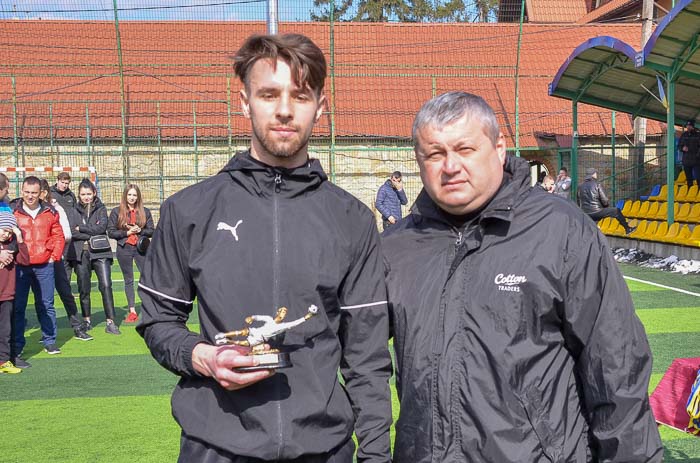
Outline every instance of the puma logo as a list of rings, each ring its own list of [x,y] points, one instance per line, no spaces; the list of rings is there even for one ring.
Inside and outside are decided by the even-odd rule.
[[[219,222],[217,226],[217,230],[225,230],[230,231],[233,236],[237,242],[239,239],[237,233],[237,227],[243,222],[242,220],[238,220],[235,226],[231,226],[224,222]]]

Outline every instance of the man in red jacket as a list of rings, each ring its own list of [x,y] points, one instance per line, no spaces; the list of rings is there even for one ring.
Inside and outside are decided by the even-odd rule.
[[[59,221],[59,215],[50,205],[40,200],[40,179],[31,175],[24,179],[22,186],[22,198],[15,204],[14,214],[29,250],[30,262],[29,266],[17,265],[17,275],[14,318],[15,327],[12,351],[15,366],[25,368],[31,365],[19,357],[26,343],[24,335],[26,323],[25,314],[30,286],[34,292],[36,310],[42,333],[41,341],[48,354],[61,354],[56,344],[57,329],[54,302],[54,282],[53,263],[61,259],[64,246],[64,236]]]

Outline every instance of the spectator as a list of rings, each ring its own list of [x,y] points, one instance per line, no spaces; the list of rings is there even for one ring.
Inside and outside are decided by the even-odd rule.
[[[120,204],[111,211],[108,224],[108,236],[117,241],[116,255],[124,280],[125,292],[130,312],[124,322],[133,324],[139,320],[135,308],[133,264],[135,260],[139,272],[142,272],[145,258],[137,250],[138,239],[143,236],[149,238],[153,235],[154,228],[152,216],[150,210],[144,206],[141,192],[138,186],[134,184],[128,184],[123,192]]]
[[[122,334],[114,321],[115,315],[111,276],[111,268],[113,257],[111,249],[101,251],[91,249],[89,243],[91,237],[106,234],[108,222],[106,207],[97,196],[97,190],[89,179],[85,178],[79,183],[79,200],[76,208],[80,215],[80,224],[75,226],[73,230],[73,245],[75,253],[78,258],[76,270],[81,309],[85,322],[82,330],[86,332],[92,329],[91,314],[91,301],[90,297],[92,270],[96,273],[98,281],[98,288],[101,294],[106,320],[105,332],[114,335]]]
[[[544,176],[541,183],[540,183],[536,185],[548,193],[552,193],[554,192],[555,184],[554,179],[551,175],[547,175],[545,176]]]
[[[393,462],[406,463],[473,461],[478,462],[661,462],[663,450],[647,395],[653,361],[643,327],[636,315],[627,287],[605,240],[592,222],[573,204],[531,187],[530,167],[525,159],[507,155],[505,140],[494,113],[482,98],[463,92],[449,92],[426,102],[417,114],[413,126],[414,150],[424,187],[414,203],[410,216],[382,235],[397,368],[396,384],[400,403]]]
[[[23,371],[12,363],[11,356],[11,343],[14,338],[12,331],[12,321],[16,283],[16,273],[15,262],[25,266],[29,265],[29,250],[23,241],[21,232],[17,226],[16,217],[10,212],[0,210],[0,251],[11,253],[12,261],[8,264],[0,263],[0,373],[17,374]]]
[[[51,187],[51,192],[52,196],[66,211],[74,209],[78,203],[74,194],[70,189],[71,177],[68,172],[60,172],[57,177],[57,181],[55,185]]]
[[[695,122],[691,120],[686,124],[684,133],[681,136],[678,143],[678,148],[682,155],[681,162],[686,175],[686,179],[688,188],[693,186],[694,180],[700,187],[700,132],[695,127]]]
[[[7,177],[4,173],[0,173],[0,211],[6,211],[13,212],[9,204],[8,194],[10,185],[9,179]]]
[[[65,241],[64,249],[62,259],[53,263],[54,267],[54,272],[55,288],[65,308],[75,338],[82,341],[88,341],[94,339],[90,335],[83,330],[83,322],[80,321],[77,315],[77,306],[72,291],[70,283],[70,274],[71,266],[66,260],[66,256],[69,250],[72,237],[70,222],[66,211],[53,197],[47,180],[41,179],[41,188],[40,199],[44,202],[51,205],[55,209],[59,215],[59,220],[63,233]],[[78,214],[74,209],[69,209],[70,214]]]
[[[40,199],[40,179],[34,176],[28,176],[23,180],[21,200],[13,201],[15,207],[14,212],[20,230],[29,251],[30,265],[17,264],[17,276],[14,318],[14,344],[11,351],[15,366],[22,368],[30,366],[21,356],[26,342],[24,334],[26,323],[25,315],[30,287],[33,291],[36,310],[42,333],[41,341],[47,353],[52,355],[62,353],[56,345],[57,329],[54,302],[54,262],[61,260],[65,241],[59,220],[59,215],[51,206]]]
[[[559,171],[557,178],[555,180],[555,184],[554,193],[567,199],[570,199],[571,191],[571,186],[572,180],[568,175],[568,171],[566,167],[562,167]]]
[[[402,218],[402,214],[401,205],[407,205],[407,199],[405,191],[404,193],[402,182],[402,175],[400,171],[394,171],[389,179],[379,188],[376,199],[375,205],[382,217],[384,231],[393,225]]]
[[[179,462],[227,462],[280,461],[352,463],[354,450],[353,429],[358,439],[357,461],[389,463],[391,412],[389,378],[391,373],[386,296],[376,223],[370,210],[351,195],[328,181],[318,160],[308,157],[308,143],[315,122],[321,117],[325,103],[323,88],[327,69],[323,53],[309,38],[296,34],[251,36],[236,54],[233,68],[243,84],[240,96],[242,111],[252,124],[251,148],[234,156],[219,174],[178,192],[165,201],[138,286],[143,306],[138,330],[158,362],[181,377],[172,399],[173,413],[182,429]],[[276,340],[277,346],[290,354],[292,367],[276,374],[269,370],[242,372],[234,369],[257,364],[246,346],[213,346],[215,334],[245,325],[245,318],[259,310],[273,315],[282,304],[288,309],[287,319],[294,320],[304,316],[311,304],[318,306],[318,315]],[[196,299],[201,333],[191,332],[186,324]]]
[[[597,181],[597,170],[593,168],[587,168],[585,180],[579,187],[577,194],[577,201],[582,210],[592,219],[597,222],[606,217],[615,217],[624,228],[627,235],[631,233],[637,228],[630,226],[619,208],[610,206],[609,200],[606,195],[602,186]]]

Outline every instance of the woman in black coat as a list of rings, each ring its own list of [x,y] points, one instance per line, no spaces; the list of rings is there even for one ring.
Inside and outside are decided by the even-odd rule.
[[[97,196],[97,190],[91,181],[86,178],[81,181],[78,191],[78,202],[76,209],[80,215],[80,223],[74,227],[72,244],[77,258],[76,271],[82,313],[86,323],[85,327],[86,331],[92,328],[90,320],[91,310],[90,292],[92,271],[94,270],[98,279],[98,287],[101,294],[106,320],[105,333],[116,335],[122,334],[114,321],[115,315],[111,276],[111,268],[113,257],[111,247],[101,250],[94,249],[90,245],[90,238],[101,235],[106,238],[106,234],[108,222],[106,208]]]
[[[138,251],[137,246],[139,240],[148,239],[153,235],[154,227],[152,215],[149,209],[143,206],[143,201],[140,189],[134,184],[128,184],[123,192],[120,205],[111,211],[108,224],[108,236],[117,241],[116,256],[124,278],[124,287],[129,307],[129,314],[125,320],[128,324],[138,322],[138,316],[135,309],[134,284],[134,278],[133,265],[135,260],[137,268],[141,273],[145,259],[145,254]]]

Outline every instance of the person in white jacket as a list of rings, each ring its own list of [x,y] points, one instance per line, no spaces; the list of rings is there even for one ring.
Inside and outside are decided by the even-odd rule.
[[[83,341],[88,341],[94,339],[83,328],[83,322],[78,319],[76,302],[71,290],[69,273],[65,269],[65,256],[72,238],[70,223],[67,212],[51,195],[50,187],[47,181],[42,178],[40,188],[40,199],[51,205],[59,213],[59,221],[63,232],[66,245],[64,249],[63,258],[59,261],[54,261],[54,269],[55,287],[64,306],[74,333],[74,338]]]

